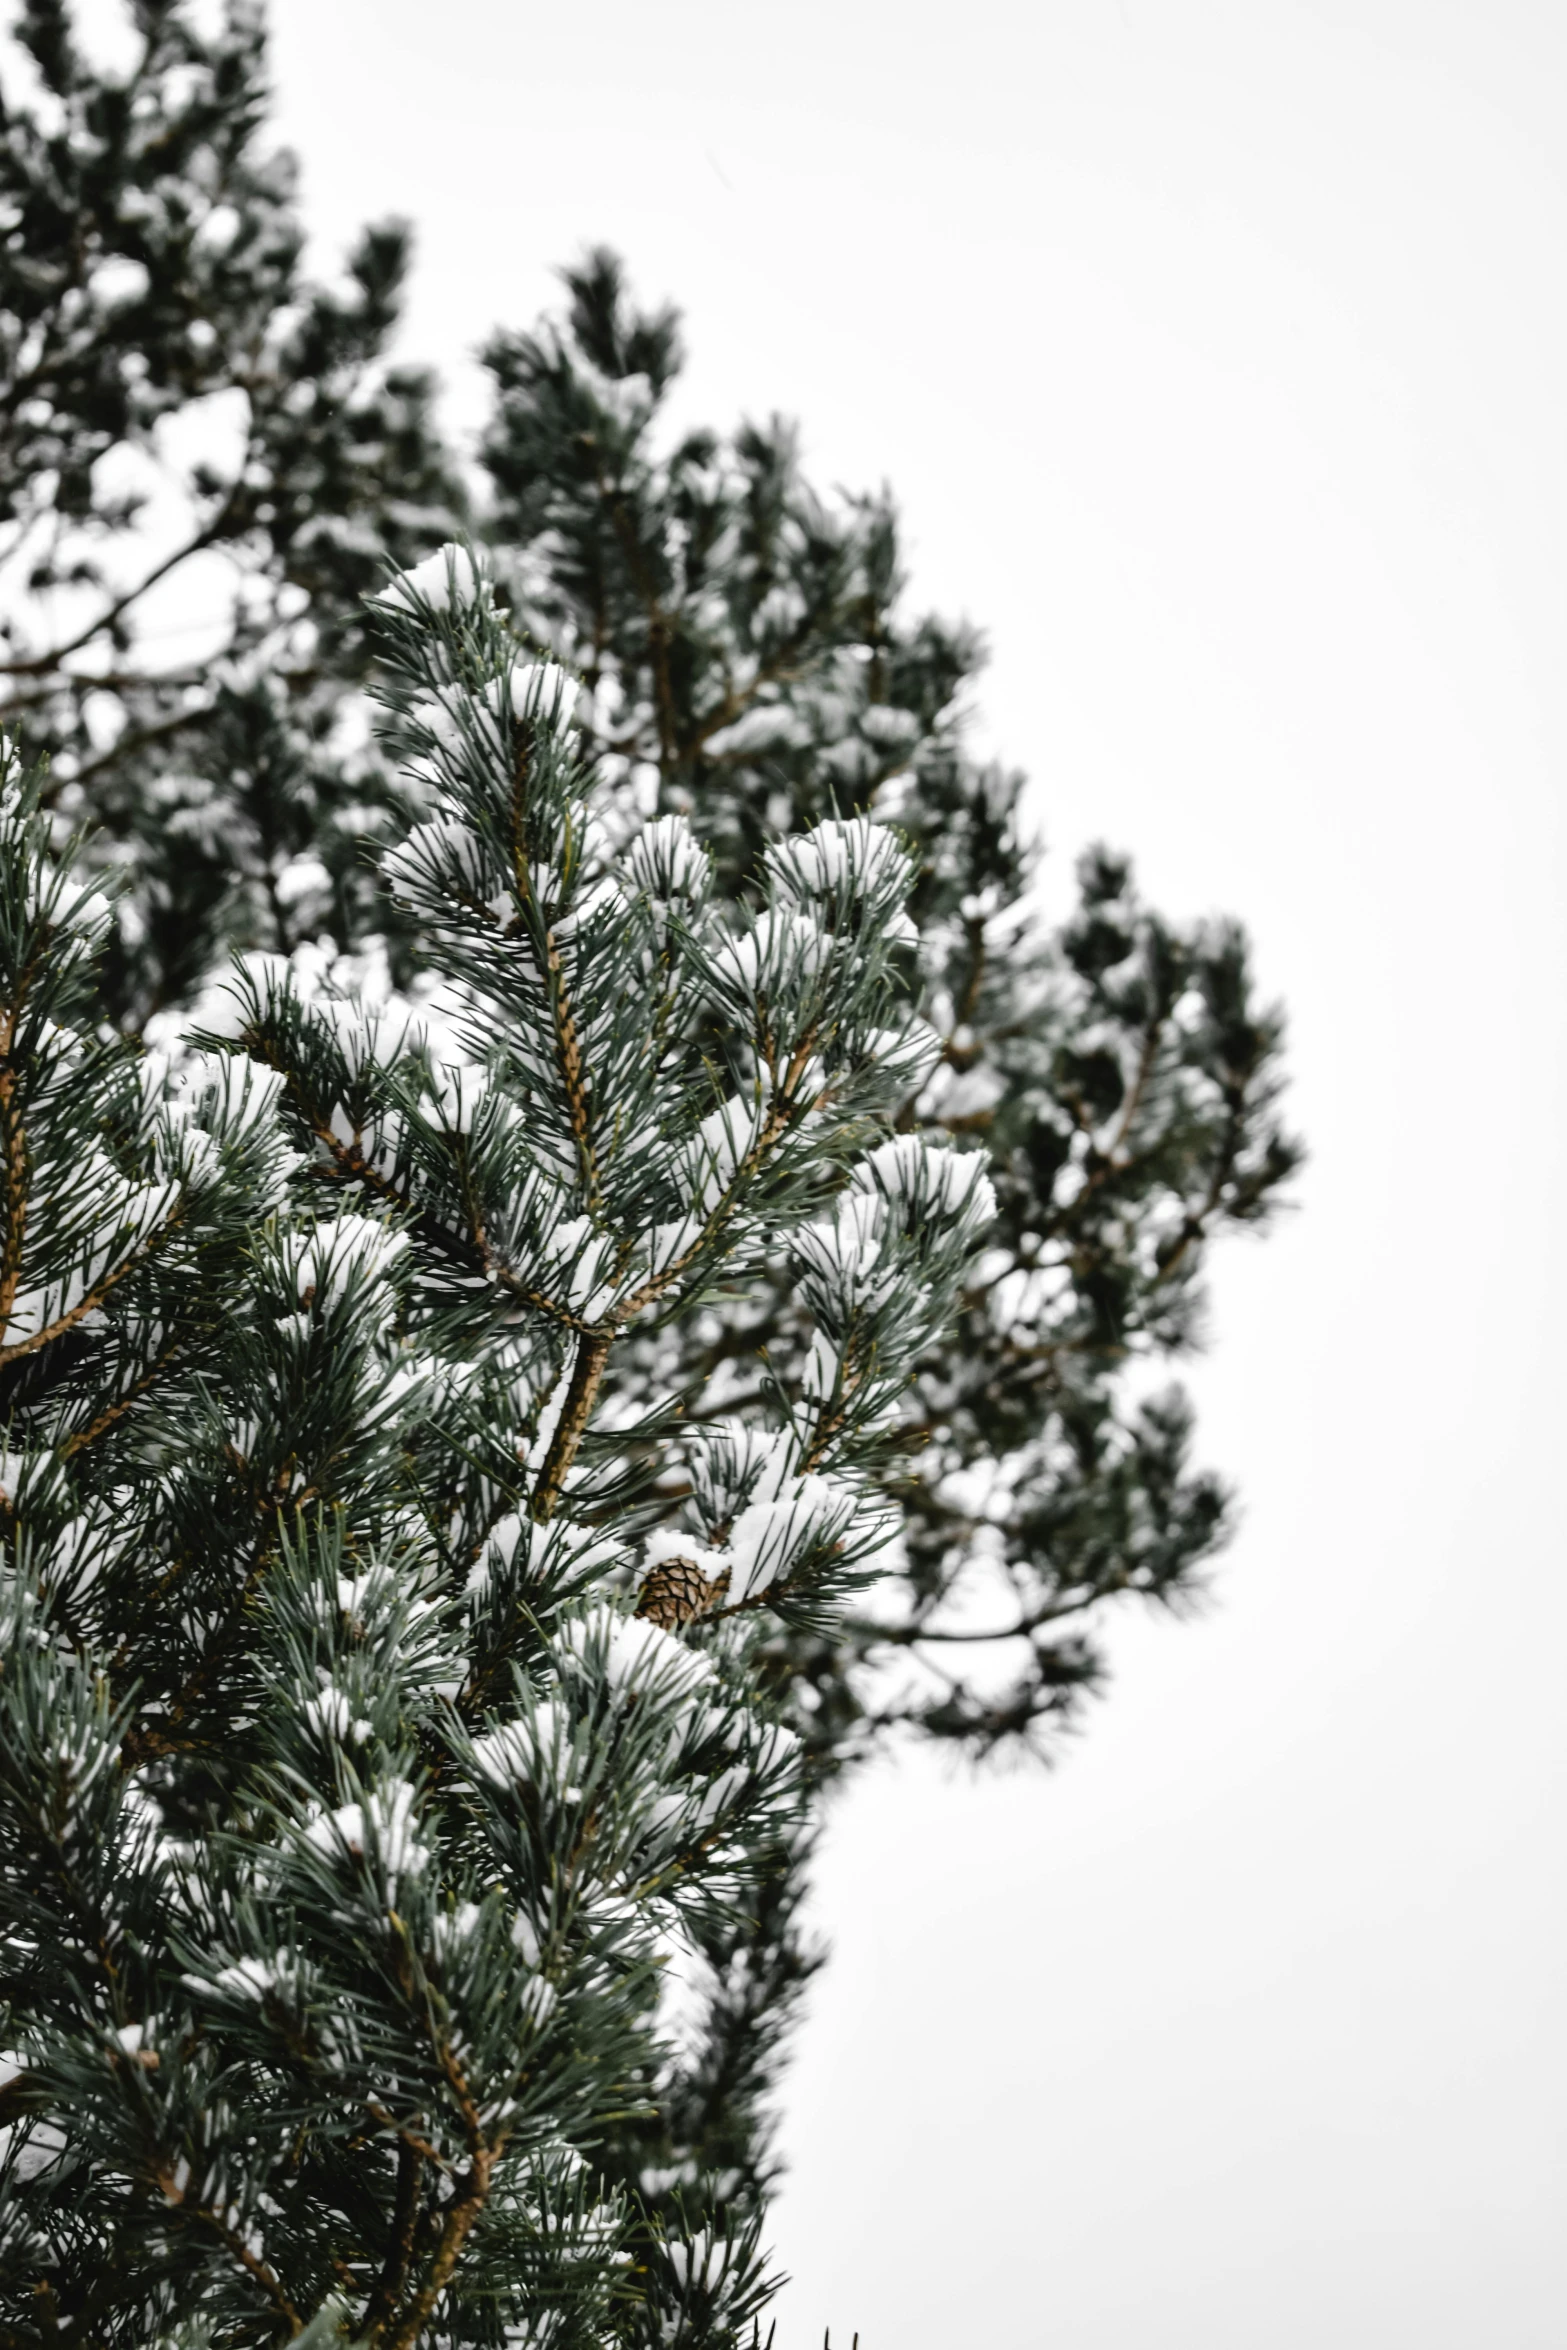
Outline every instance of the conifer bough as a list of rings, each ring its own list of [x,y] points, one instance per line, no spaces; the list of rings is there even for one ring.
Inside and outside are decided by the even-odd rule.
[[[736,2340],[766,2293],[754,2224],[690,2225],[621,2191],[601,2159],[612,2130],[657,2098],[660,1978],[777,1864],[804,1812],[803,1751],[769,1692],[765,1645],[780,1621],[827,1629],[895,1531],[875,1475],[914,1366],[936,1341],[995,1205],[981,1155],[887,1127],[939,1047],[907,1005],[910,855],[886,826],[832,819],[774,845],[747,911],[714,903],[709,859],[679,816],[646,819],[580,761],[567,673],[526,658],[467,553],[447,548],[379,598],[386,697],[427,814],[385,863],[438,957],[425,1005],[265,967],[236,987],[224,1033],[140,1059],[93,1027],[92,968],[109,907],[48,849],[48,825],[13,761],[0,798],[0,1071],[8,1238],[0,1281],[0,1374],[9,1378],[0,1785],[7,2033],[0,2306],[11,2340],[572,2344]],[[782,1256],[812,1330],[756,1409],[683,1419],[675,1396],[597,1411],[617,1344],[667,1324]]]

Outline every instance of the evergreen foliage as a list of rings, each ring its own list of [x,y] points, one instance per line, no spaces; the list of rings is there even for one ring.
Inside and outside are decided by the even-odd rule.
[[[264,33],[256,7],[232,0],[213,35],[177,0],[140,0],[131,11],[140,53],[127,73],[105,72],[82,50],[65,0],[25,0],[7,58],[0,140],[0,663],[12,718],[36,753],[53,754],[45,798],[71,824],[87,814],[128,877],[104,980],[116,1010],[136,1021],[188,995],[231,943],[287,949],[326,928],[345,938],[364,926],[372,899],[360,842],[386,829],[385,776],[376,779],[344,692],[364,674],[359,601],[385,574],[450,534],[462,493],[433,423],[429,374],[384,363],[408,258],[408,232],[395,222],[365,231],[337,293],[304,279],[290,159],[264,150]]]
[[[769,1882],[801,1822],[806,1764],[765,1669],[771,1626],[828,1628],[893,1531],[876,1475],[912,1365],[935,1341],[994,1205],[981,1156],[886,1128],[935,1041],[904,1009],[912,860],[886,827],[833,820],[773,844],[747,912],[712,897],[708,861],[681,817],[642,819],[578,758],[566,673],[527,660],[466,555],[447,549],[380,598],[385,690],[432,812],[385,861],[440,960],[426,1010],[278,967],[237,986],[226,1035],[160,1060],[93,1032],[90,978],[105,902],[50,855],[35,792],[12,768],[0,800],[0,983],[8,1224],[0,1370],[10,1375],[0,1827],[10,2064],[0,2305],[13,2339],[153,2340],[278,2341],[317,2319],[366,2344],[735,2342],[765,2296],[754,2209],[720,2217],[616,2184],[605,2139],[657,2098],[659,1974]],[[657,1398],[636,1418],[593,1408],[616,1344],[675,1321],[771,1259],[786,1263],[814,1335],[759,1409],[685,1423]]]
[[[1174,1392],[1128,1401],[1128,1365],[1182,1351],[1197,1333],[1204,1245],[1222,1226],[1263,1221],[1297,1155],[1276,1121],[1280,1019],[1255,1005],[1242,933],[1225,921],[1179,930],[1140,904],[1125,860],[1097,850],[1082,861],[1077,912],[1053,935],[1031,905],[1036,856],[1019,820],[1022,779],[966,753],[962,698],[980,657],[971,633],[928,619],[903,622],[896,518],[885,498],[823,503],[802,476],[793,429],[782,423],[660,440],[660,413],[680,361],[674,317],[638,314],[609,255],[566,274],[572,303],[562,324],[493,339],[486,355],[499,395],[483,455],[496,489],[492,525],[521,624],[585,677],[599,754],[651,805],[686,812],[731,888],[743,888],[774,830],[864,808],[895,819],[917,845],[921,868],[913,900],[926,1011],[942,1038],[938,1072],[903,1108],[906,1123],[985,1140],[1000,1200],[990,1247],[962,1297],[958,1337],[922,1366],[895,1484],[906,1518],[907,1570],[897,1605],[849,1628],[850,1650],[799,1648],[790,1660],[833,1746],[906,1722],[982,1751],[1048,1730],[1099,1675],[1097,1648],[1081,1626],[1101,1601],[1125,1591],[1172,1599],[1222,1538],[1226,1503],[1217,1481],[1187,1468],[1189,1410]],[[693,1333],[693,1371],[745,1381],[788,1327],[789,1295],[777,1290]],[[979,1652],[985,1676],[952,1661]]]
[[[495,401],[470,481],[438,439],[430,378],[388,363],[407,235],[370,231],[337,294],[307,284],[288,168],[265,148],[264,38],[248,7],[204,35],[181,0],[134,8],[142,55],[127,77],[91,63],[62,0],[28,0],[4,81],[0,613],[10,728],[52,762],[12,829],[39,874],[83,817],[99,829],[80,855],[118,884],[52,1013],[84,1072],[78,1107],[122,1193],[114,1299],[0,1370],[39,1504],[17,1556],[103,1510],[127,1546],[68,1640],[110,1660],[92,1698],[142,1792],[109,1836],[184,1838],[245,1926],[217,1970],[276,1957],[284,1895],[237,1895],[236,1834],[326,1856],[300,1826],[350,1812],[375,1878],[379,1784],[407,1784],[420,1919],[485,1905],[472,1840],[495,1807],[445,1720],[528,1688],[592,1718],[616,1807],[664,1800],[607,1691],[553,1629],[641,1578],[638,1623],[712,1665],[700,1693],[777,1765],[723,1855],[648,1893],[685,1988],[653,2032],[644,1926],[561,1948],[551,1983],[599,2053],[576,2086],[559,2075],[559,2140],[588,2161],[517,2192],[517,2272],[559,2246],[543,2300],[563,2314],[581,2244],[627,2245],[629,2287],[587,2251],[581,2337],[725,2343],[757,2308],[770,2091],[812,1955],[799,1930],[817,1785],[882,1739],[911,1730],[973,1755],[1047,1749],[1102,1677],[1102,1619],[1123,1593],[1178,1604],[1228,1530],[1225,1489],[1190,1461],[1190,1407],[1149,1375],[1198,1336],[1209,1241],[1266,1219],[1298,1155],[1278,1123],[1281,1021],[1257,1002],[1234,924],[1172,925],[1140,901],[1124,858],[1094,850],[1063,925],[1042,920],[1017,775],[972,757],[965,718],[982,651],[972,631],[910,614],[891,500],[818,496],[786,423],[678,430],[679,320],[639,309],[609,254],[568,271],[565,314],[486,348]],[[746,1547],[778,1442],[804,1478],[853,1473],[856,1515],[798,1520],[815,1545],[762,1589]],[[237,2065],[258,2133],[248,2192],[272,2194],[265,2001],[226,2007],[185,1986],[203,2064]],[[788,1087],[776,1052],[829,1006],[841,1056],[825,1111],[762,1137]],[[970,1171],[991,1214],[977,1255],[924,1261],[925,1169]],[[377,2244],[393,2142],[323,2123],[360,2242]],[[194,1002],[210,1056],[151,1086],[98,1020],[173,1048]],[[362,598],[466,525],[494,583],[445,552],[363,622]],[[316,1674],[371,1728],[357,1742],[312,1728]],[[135,1706],[185,1706],[169,1752],[143,1752]],[[328,1936],[309,1961],[336,1997],[351,1960]],[[155,1892],[149,1949],[195,1935]],[[222,1179],[162,1201],[211,1143]],[[27,1584],[55,1639],[65,1604],[40,1568]],[[167,1607],[142,1581],[153,1558],[182,1562]],[[365,2043],[410,2027],[384,1989]],[[377,1599],[311,1614],[370,1573]],[[370,683],[388,699],[381,748],[363,716]],[[493,695],[532,649],[522,706]],[[895,973],[928,1025],[886,1011]],[[383,1931],[369,1893],[349,1939]]]

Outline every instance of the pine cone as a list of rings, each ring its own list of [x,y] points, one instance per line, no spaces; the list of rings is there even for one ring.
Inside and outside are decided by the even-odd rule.
[[[710,1582],[693,1560],[675,1555],[656,1564],[644,1582],[635,1614],[665,1630],[675,1630],[702,1614],[727,1589],[727,1575]]]

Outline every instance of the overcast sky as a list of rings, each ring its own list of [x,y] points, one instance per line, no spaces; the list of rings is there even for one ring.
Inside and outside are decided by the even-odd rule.
[[[551,299],[550,267],[603,238],[687,314],[696,412],[794,411],[820,477],[896,487],[907,513],[917,598],[987,629],[986,734],[1029,770],[1059,873],[1094,836],[1132,849],[1148,894],[1176,915],[1237,911],[1293,1021],[1294,1112],[1314,1151],[1290,1228],[1222,1258],[1199,1388],[1203,1454],[1242,1486],[1245,1516],[1205,1621],[1120,1624],[1115,1688],[1054,1776],[951,1782],[916,1758],[858,1788],[835,1823],[820,1899],[837,1957],[817,1996],[788,2100],[780,2350],[945,2350],[1560,2350],[1567,2322],[1564,2199],[1562,1308],[1567,320],[1567,12],[1542,0],[1281,5],[1271,0],[976,0],[935,8],[919,0],[275,1],[282,103],[324,264],[363,216],[406,211],[422,241],[407,347],[442,366],[458,419],[478,414],[472,344]]]

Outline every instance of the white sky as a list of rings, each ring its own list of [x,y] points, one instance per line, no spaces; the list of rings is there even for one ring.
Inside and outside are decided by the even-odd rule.
[[[1315,1151],[1291,1228],[1223,1257],[1201,1392],[1203,1454],[1241,1482],[1247,1513],[1206,1621],[1121,1625],[1116,1690],[1054,1776],[953,1783],[913,1761],[857,1790],[836,1823],[820,1904],[838,1955],[818,1994],[789,2097],[780,2350],[849,2350],[1063,2350],[1557,2350],[1564,2337],[1562,1710],[1563,868],[1567,14],[1541,0],[924,5],[924,0],[545,7],[536,0],[275,0],[283,110],[327,257],[360,217],[401,209],[421,226],[410,348],[444,367],[464,418],[478,413],[464,354],[494,322],[527,323],[550,294],[549,268],[603,237],[687,313],[696,410],[797,412],[820,476],[895,485],[908,515],[918,597],[989,629],[988,733],[1030,771],[1059,864],[1098,834],[1134,850],[1149,894],[1177,914],[1237,910],[1294,1019],[1295,1112]]]

